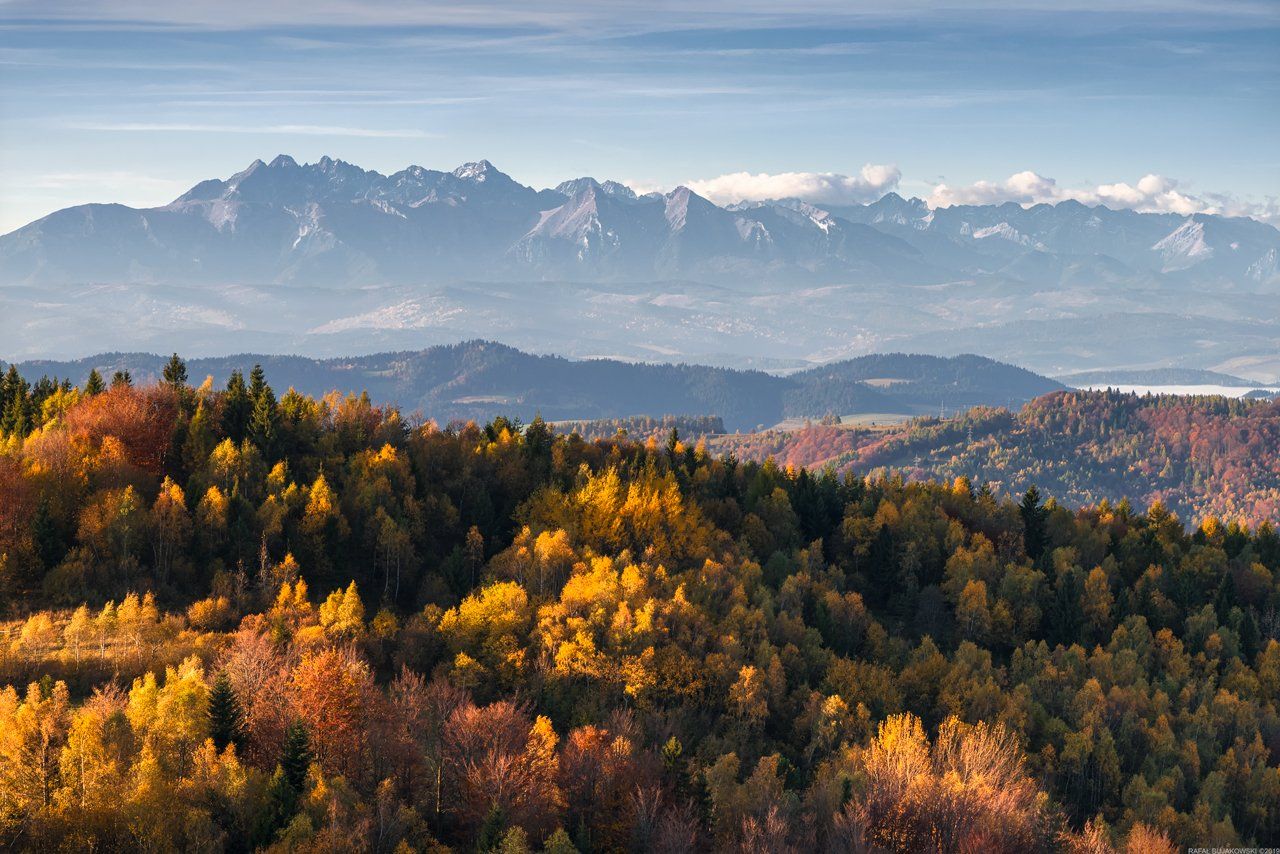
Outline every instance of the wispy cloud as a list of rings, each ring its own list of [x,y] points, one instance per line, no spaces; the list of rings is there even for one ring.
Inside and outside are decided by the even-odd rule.
[[[60,190],[73,189],[84,192],[108,191],[112,192],[127,191],[133,193],[141,192],[146,194],[163,193],[184,190],[192,182],[158,177],[152,175],[130,171],[104,171],[94,172],[73,172],[41,173],[29,175],[14,175],[11,180],[12,186],[42,190]]]
[[[434,138],[440,135],[412,129],[387,129],[341,126],[295,124],[257,125],[139,122],[108,122],[104,123],[74,123],[67,126],[73,129],[106,132],[177,132],[238,134],[383,138]]]
[[[177,3],[159,0],[68,0],[53,5],[44,0],[6,0],[3,18],[30,26],[86,26],[95,23],[117,27],[153,28],[161,26],[227,30],[295,26],[301,19],[316,27],[439,26],[487,28],[537,27],[575,31],[638,32],[695,28],[746,29],[784,25],[830,25],[837,22],[914,20],[924,16],[955,19],[984,13],[993,16],[1097,13],[1147,15],[1163,23],[1194,16],[1210,23],[1275,17],[1275,5],[1267,0],[991,0],[962,4],[941,0],[798,0],[781,11],[775,0],[692,0],[678,5],[640,0],[610,3],[587,0],[555,0],[533,3],[516,0],[405,3],[400,0],[368,0],[357,4],[344,0],[187,0]]]

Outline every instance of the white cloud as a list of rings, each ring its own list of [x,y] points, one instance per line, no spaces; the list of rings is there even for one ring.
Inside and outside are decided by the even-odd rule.
[[[1109,208],[1180,214],[1205,213],[1252,217],[1273,223],[1278,221],[1276,200],[1272,199],[1261,203],[1242,201],[1231,196],[1216,194],[1196,195],[1179,189],[1177,180],[1156,174],[1147,174],[1133,184],[1123,182],[1073,188],[1060,186],[1056,180],[1032,171],[1022,171],[1003,181],[983,181],[957,186],[938,183],[926,201],[933,207],[971,204],[975,205],[1011,202],[1027,205],[1075,200],[1087,205],[1102,205]]]
[[[327,136],[380,138],[425,138],[439,136],[416,130],[404,130],[335,126],[292,124],[262,126],[254,125],[130,122],[116,123],[83,123],[71,125],[72,129],[111,132],[177,132]]]
[[[690,189],[716,203],[729,204],[745,201],[790,198],[800,198],[816,204],[850,204],[874,201],[897,186],[902,174],[896,166],[866,164],[855,177],[836,173],[792,172],[774,174],[741,172],[726,174],[715,178],[688,182]]]

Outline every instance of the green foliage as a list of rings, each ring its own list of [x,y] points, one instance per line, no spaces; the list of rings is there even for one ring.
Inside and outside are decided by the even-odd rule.
[[[211,686],[208,703],[209,734],[218,750],[222,751],[229,745],[241,746],[243,739],[243,713],[229,680],[224,673]]]
[[[306,726],[297,720],[287,727],[280,763],[284,776],[284,781],[293,792],[298,793],[302,792],[314,756],[310,744],[310,740]]]

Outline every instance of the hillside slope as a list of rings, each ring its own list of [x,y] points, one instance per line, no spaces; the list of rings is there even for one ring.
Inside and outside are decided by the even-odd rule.
[[[964,476],[1005,493],[1020,493],[1033,485],[1070,506],[1128,498],[1143,502],[1162,501],[1188,523],[1210,514],[1255,522],[1280,519],[1280,402],[1231,400],[1219,397],[1140,396],[1113,392],[1059,392],[1040,397],[1015,412],[1002,408],[976,408],[953,420],[921,419],[901,428],[877,431],[811,425],[797,431],[723,437],[713,447],[749,460],[772,456],[781,464],[804,466],[834,465],[838,469],[863,473],[891,468],[913,478],[952,478]]]

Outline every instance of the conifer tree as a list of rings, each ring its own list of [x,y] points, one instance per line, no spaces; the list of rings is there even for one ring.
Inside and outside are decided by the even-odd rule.
[[[270,458],[277,436],[278,409],[275,396],[270,386],[265,384],[254,398],[253,408],[248,426],[248,437]]]
[[[237,370],[231,373],[223,399],[222,420],[222,432],[235,443],[241,442],[245,437],[253,406],[253,402],[241,372]]]
[[[85,394],[89,396],[94,396],[103,393],[106,389],[105,383],[101,375],[95,367],[90,372],[84,388]]]
[[[30,386],[11,363],[0,390],[0,398],[3,402],[3,409],[0,409],[0,434],[25,436],[29,426],[29,396]]]
[[[216,680],[210,692],[208,703],[209,726],[210,736],[219,751],[225,750],[228,744],[234,744],[239,748],[243,735],[243,714],[230,682],[225,674]]]
[[[288,727],[281,760],[285,782],[296,793],[302,792],[311,763],[314,758],[307,729],[301,722],[295,721]]]
[[[260,364],[255,364],[250,374],[249,385],[248,389],[249,395],[254,402],[259,400],[267,389],[264,370]]]
[[[1038,560],[1044,551],[1046,534],[1045,527],[1047,512],[1040,504],[1040,495],[1038,490],[1033,484],[1025,494],[1020,505],[1020,513],[1024,526],[1024,547],[1027,554],[1033,561]]]
[[[163,379],[164,383],[177,389],[185,386],[188,378],[187,370],[184,362],[175,351],[163,369]]]
[[[118,387],[131,387],[133,383],[131,373],[127,370],[117,370],[113,375],[111,384],[113,388]]]

